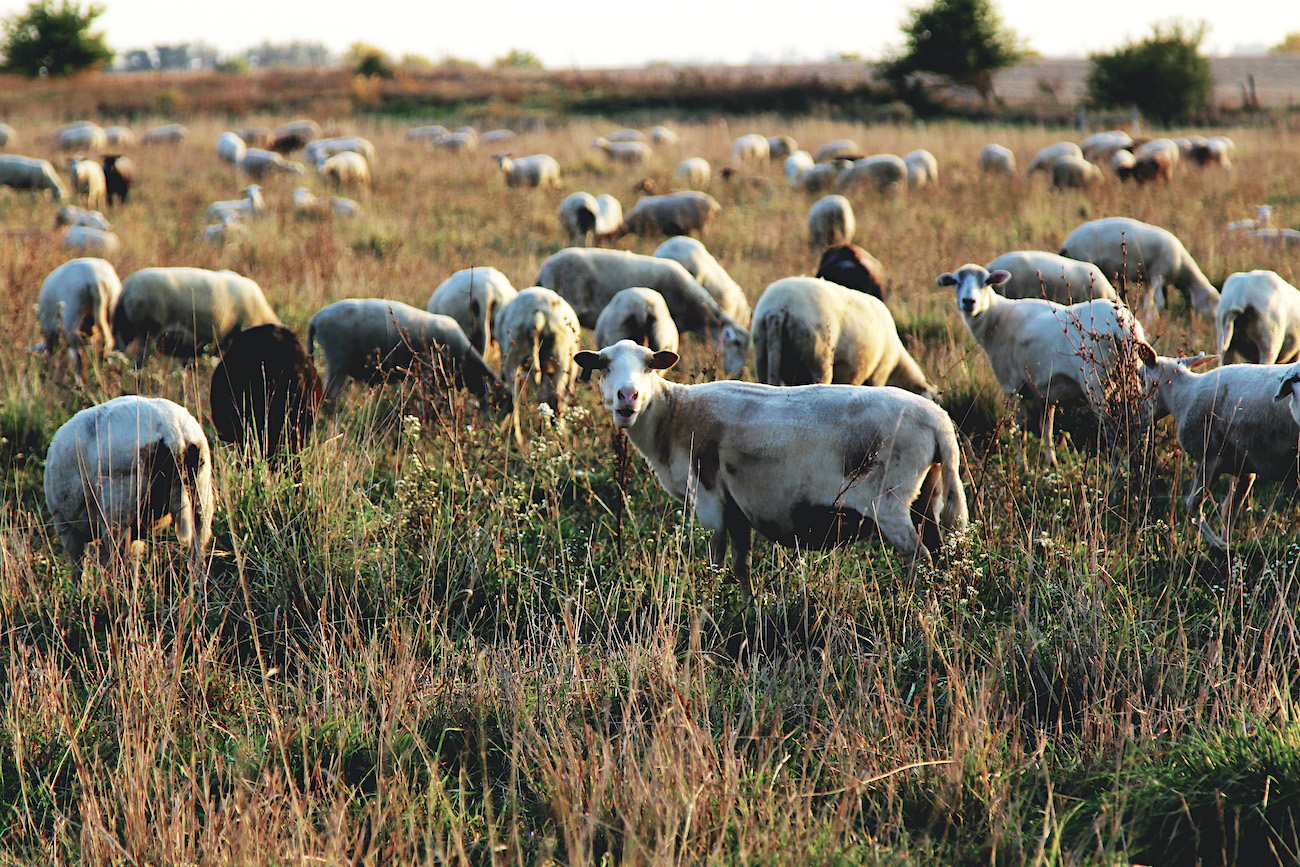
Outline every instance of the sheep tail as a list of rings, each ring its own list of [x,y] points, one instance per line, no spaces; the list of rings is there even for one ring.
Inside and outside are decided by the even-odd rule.
[[[960,450],[954,433],[949,430],[939,432],[936,442],[936,460],[940,464],[943,483],[943,505],[940,517],[940,526],[945,531],[963,531],[968,524],[968,508],[963,484],[960,477]]]
[[[543,337],[547,330],[546,318],[541,310],[534,312],[532,327],[530,333],[532,344],[531,377],[534,382],[540,384],[543,371],[540,354]]]
[[[767,316],[767,370],[766,383],[771,384],[779,384],[783,383],[782,372],[782,349],[788,337],[788,315],[783,311],[777,314]]]
[[[1221,305],[1216,313],[1217,329],[1219,335],[1217,351],[1220,356],[1224,356],[1232,343],[1236,319],[1244,312],[1245,306],[1238,301],[1232,306]]]

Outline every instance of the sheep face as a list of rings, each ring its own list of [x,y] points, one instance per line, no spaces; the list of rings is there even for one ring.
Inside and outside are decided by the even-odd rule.
[[[1300,393],[1295,387],[1300,380],[1300,366],[1296,366],[1282,379],[1274,396],[1275,401],[1289,400],[1289,409],[1293,418],[1300,425]]]
[[[737,326],[727,325],[721,330],[721,339],[724,371],[729,378],[735,379],[742,377],[748,362],[752,347],[752,337],[749,331]]]
[[[576,354],[575,359],[578,365],[588,372],[598,370],[602,371],[600,388],[604,405],[611,413],[614,426],[623,429],[633,427],[654,392],[654,371],[670,369],[680,357],[670,350],[653,351],[626,339],[598,352],[585,350]]]
[[[964,318],[973,318],[988,309],[995,293],[993,287],[1002,285],[1010,279],[1011,274],[1004,270],[996,270],[991,273],[982,267],[974,264],[967,264],[956,271],[940,275],[936,280],[937,285],[955,287],[955,294],[958,308]]]

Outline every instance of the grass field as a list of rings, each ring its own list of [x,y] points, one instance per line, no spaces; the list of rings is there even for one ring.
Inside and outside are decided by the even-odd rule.
[[[1037,180],[981,178],[976,155],[991,140],[1013,147],[1023,165],[1059,131],[943,123],[894,126],[766,116],[673,123],[683,138],[645,171],[610,167],[588,143],[621,122],[550,117],[514,142],[515,153],[549,152],[562,163],[564,191],[507,190],[487,153],[458,159],[403,140],[404,124],[334,117],[334,128],[371,137],[380,152],[363,217],[345,224],[294,221],[288,179],[266,183],[271,209],[241,245],[220,250],[196,239],[207,202],[235,196],[244,182],[215,158],[214,139],[227,127],[289,118],[196,116],[185,145],[130,150],[142,176],[131,204],[110,214],[124,250],[112,260],[122,277],[150,264],[230,268],[256,279],[281,317],[301,333],[313,311],[338,298],[380,296],[424,306],[436,284],[468,265],[495,265],[522,288],[563,242],[554,211],[567,191],[611,192],[628,206],[644,173],[666,180],[686,155],[725,164],[732,138],[748,131],[792,134],[805,148],[851,136],[869,153],[930,149],[940,160],[940,183],[897,200],[857,197],[858,241],[886,264],[899,328],[962,430],[972,529],[933,566],[911,573],[875,541],[823,555],[754,545],[759,604],[746,610],[730,575],[708,568],[705,535],[636,461],[621,480],[611,425],[590,385],[562,428],[525,413],[535,436],[521,454],[461,396],[349,387],[336,420],[321,422],[294,478],[218,446],[204,415],[212,361],[96,359],[84,390],[25,348],[39,340],[33,306],[43,278],[67,257],[53,231],[0,236],[0,624],[0,863],[168,864],[647,863],[1093,864],[1294,863],[1300,856],[1299,504],[1290,489],[1264,485],[1233,530],[1231,558],[1206,550],[1180,504],[1190,467],[1166,427],[1139,454],[1132,483],[1113,479],[1086,420],[1076,413],[1055,472],[1016,469],[1007,407],[936,274],[1015,249],[1053,249],[1081,221],[1126,214],[1178,233],[1216,285],[1234,271],[1268,267],[1300,283],[1299,254],[1230,239],[1222,227],[1271,202],[1278,225],[1300,225],[1299,133],[1285,124],[1224,130],[1239,146],[1232,171],[1183,169],[1170,184],[1053,194]],[[135,581],[93,568],[77,577],[50,526],[41,485],[44,453],[56,428],[80,408],[125,392],[169,397],[189,407],[210,429],[219,501],[209,579],[192,584],[175,540],[160,534]],[[724,211],[703,239],[752,300],[773,280],[815,269],[804,226],[810,200],[790,190],[775,165],[766,187],[713,185]],[[1167,354],[1213,348],[1213,328],[1180,299],[1149,331]],[[51,226],[53,205],[4,193],[0,209],[6,230]],[[18,152],[54,157],[37,137],[58,121],[31,103],[5,117],[24,138]],[[711,377],[715,360],[688,338],[679,381]],[[629,237],[618,246],[648,254],[661,240]]]

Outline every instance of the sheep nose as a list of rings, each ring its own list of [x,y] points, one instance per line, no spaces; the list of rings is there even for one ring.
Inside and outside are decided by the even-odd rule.
[[[633,402],[639,397],[639,391],[632,389],[634,390],[618,390],[617,396],[620,401],[629,402]]]
[[[966,298],[960,300],[960,306],[964,312],[970,313],[974,310],[975,304],[975,300],[972,298]]]

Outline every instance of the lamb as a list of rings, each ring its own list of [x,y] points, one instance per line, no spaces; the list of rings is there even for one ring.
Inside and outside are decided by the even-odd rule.
[[[243,159],[248,148],[245,142],[235,132],[224,132],[217,138],[216,149],[219,160],[233,166],[238,166]]]
[[[583,351],[575,359],[584,370],[602,370],[601,395],[616,428],[624,430],[669,495],[693,510],[700,524],[714,533],[708,549],[711,565],[721,567],[730,541],[732,568],[747,602],[752,599],[750,551],[751,529],[785,546],[819,549],[850,543],[875,527],[908,563],[929,561],[931,549],[967,525],[967,508],[959,471],[960,454],[952,421],[935,403],[897,389],[830,385],[780,387],[728,381],[685,386],[666,381],[658,372],[673,367],[679,356],[622,341],[598,352]]]
[[[37,317],[44,340],[44,353],[49,363],[62,335],[68,346],[68,352],[78,384],[84,384],[82,347],[95,339],[95,331],[105,348],[112,345],[111,318],[121,292],[122,284],[113,266],[107,261],[97,258],[76,258],[64,263],[53,270],[44,281],[37,301]]]
[[[195,357],[210,345],[222,346],[239,330],[279,321],[257,283],[228,269],[219,272],[189,267],[151,267],[136,271],[123,280],[121,293],[113,321],[116,349],[124,352],[138,340],[141,346],[135,360],[135,367],[142,366],[152,342],[157,341],[163,351],[178,357]]]
[[[244,188],[242,199],[220,201],[211,203],[205,212],[205,223],[230,222],[250,219],[262,213],[265,209],[265,202],[259,185],[254,184]]]
[[[427,303],[426,310],[430,313],[447,315],[456,320],[476,351],[485,356],[489,347],[495,342],[492,329],[497,312],[516,295],[517,291],[503,273],[492,267],[471,267],[456,272],[436,288]]]
[[[829,195],[821,198],[811,207],[807,220],[810,246],[814,252],[819,252],[830,246],[851,244],[856,227],[856,223],[852,207],[848,199],[841,195]]]
[[[1294,369],[1291,365],[1230,364],[1199,375],[1190,369],[1204,357],[1182,360],[1158,356],[1150,346],[1140,342],[1137,347],[1143,377],[1150,391],[1154,419],[1170,414],[1175,422],[1180,448],[1195,464],[1185,504],[1206,543],[1217,549],[1224,549],[1232,521],[1249,494],[1257,476],[1266,481],[1295,478],[1300,429],[1288,406],[1278,399]],[[1223,536],[1216,535],[1203,515],[1203,505],[1213,483],[1223,472],[1233,476],[1223,506]]]
[[[379,298],[343,300],[330,304],[315,313],[310,320],[307,339],[308,352],[313,356],[318,342],[325,358],[326,366],[324,407],[332,411],[338,395],[352,378],[372,385],[403,378],[422,367],[432,367],[438,377],[445,376],[456,386],[465,388],[478,398],[483,409],[500,408],[509,400],[503,392],[500,381],[474,349],[456,321],[448,316],[433,314],[403,303]]]
[[[767,136],[768,152],[769,158],[773,160],[786,158],[798,150],[798,145],[795,139],[787,135]]]
[[[278,154],[283,155],[302,149],[310,142],[319,137],[322,131],[319,124],[311,120],[297,120],[279,126],[272,132],[268,149]]]
[[[547,187],[557,189],[561,188],[561,172],[559,163],[555,158],[547,154],[537,154],[525,157],[515,158],[506,153],[499,153],[494,156],[503,174],[507,187]]]
[[[188,135],[188,130],[184,125],[172,123],[154,127],[144,132],[140,139],[141,145],[174,144],[180,144]]]
[[[791,385],[840,383],[853,385],[894,386],[931,398],[938,392],[904,348],[889,310],[879,299],[818,278],[792,277],[773,282],[760,298],[754,312],[753,329],[756,380],[773,385]]]
[[[863,151],[855,141],[847,139],[839,139],[823,145],[814,153],[814,162],[821,163],[843,158],[854,159]]]
[[[65,201],[68,196],[67,189],[49,161],[24,156],[0,154],[0,187],[37,191],[48,191],[55,202]]]
[[[1072,142],[1062,141],[1040,149],[1034,157],[1026,171],[1026,178],[1040,171],[1050,176],[1052,165],[1059,159],[1066,156],[1072,156],[1083,160],[1083,153],[1079,146]]]
[[[1091,186],[1100,180],[1101,174],[1098,168],[1080,156],[1064,155],[1057,158],[1052,164],[1050,170],[1052,187],[1058,190],[1065,189],[1083,189]]]
[[[605,194],[595,197],[585,192],[574,192],[561,201],[558,212],[559,222],[566,233],[571,246],[585,246],[601,243],[616,237],[623,220],[622,206],[615,197]]]
[[[543,263],[535,281],[539,285],[554,290],[573,306],[583,327],[594,327],[600,313],[617,292],[630,287],[647,287],[662,294],[680,332],[706,333],[722,358],[726,376],[739,377],[745,369],[751,346],[750,332],[723,308],[718,301],[676,261],[621,251],[583,248],[568,248],[555,253]]]
[[[885,271],[879,260],[861,247],[853,244],[828,246],[822,253],[815,276],[856,291],[866,293],[883,300],[885,291]]]
[[[497,312],[493,328],[503,352],[503,380],[512,390],[512,423],[516,443],[522,446],[524,441],[519,414],[526,383],[537,390],[535,400],[547,404],[559,419],[564,416],[577,369],[574,357],[580,346],[580,328],[577,315],[569,303],[552,290],[536,286],[522,290]]]
[[[66,205],[59,209],[55,217],[55,227],[71,226],[75,225],[88,226],[104,231],[111,231],[111,225],[100,211],[88,211],[74,205]]]
[[[980,157],[981,171],[986,174],[992,174],[1008,176],[1013,176],[1016,172],[1016,162],[1014,152],[1000,144],[990,143],[981,150]]]
[[[760,135],[752,133],[741,136],[734,141],[731,152],[732,159],[739,164],[750,164],[761,165],[767,163],[770,157],[770,147],[767,139]]]
[[[1283,280],[1276,272],[1269,270],[1255,270],[1231,274],[1224,284],[1215,315],[1218,353],[1225,361],[1233,351],[1243,356],[1246,361],[1263,365],[1290,363],[1300,358],[1300,291]]]
[[[46,462],[43,486],[54,527],[75,565],[81,568],[88,544],[99,543],[99,562],[107,567],[117,556],[137,567],[144,548],[143,536],[173,523],[178,540],[189,548],[189,561],[196,574],[201,572],[210,540],[214,505],[209,444],[198,421],[183,407],[166,399],[127,395],[78,412],[53,435]]]
[[[880,193],[888,195],[897,195],[905,190],[907,178],[907,167],[901,158],[891,154],[880,154],[855,161],[839,175],[835,183],[835,188],[841,191],[854,190],[863,185],[870,186]]]
[[[121,245],[120,240],[115,233],[98,229],[88,225],[75,225],[67,228],[63,234],[62,243],[64,248],[82,253],[103,256],[113,255],[120,251]]]
[[[798,150],[786,157],[783,166],[785,176],[792,187],[797,186],[801,175],[812,168],[815,164],[811,154],[804,150]]]
[[[667,240],[656,249],[653,255],[659,258],[670,259],[679,263],[714,299],[723,310],[736,321],[747,326],[750,320],[750,307],[744,291],[730,276],[700,241],[686,236],[675,236]]]
[[[255,181],[260,181],[273,174],[290,174],[301,175],[307,171],[301,163],[287,161],[279,154],[265,149],[248,147],[238,165],[241,171],[251,179]]]
[[[625,216],[614,236],[618,238],[628,234],[651,236],[658,234],[666,236],[687,235],[696,232],[702,234],[709,221],[721,211],[721,206],[711,195],[697,191],[681,191],[664,195],[645,197],[639,200]]]
[[[96,209],[104,207],[106,194],[106,182],[102,167],[94,161],[78,157],[71,157],[68,166],[74,195],[84,198],[87,208]]]
[[[241,449],[250,444],[263,459],[276,459],[283,450],[294,454],[301,450],[311,430],[323,397],[322,381],[302,342],[291,328],[278,324],[269,323],[239,332],[231,338],[211,379],[208,405],[214,426],[220,439]]]
[[[679,334],[663,296],[653,290],[640,287],[632,287],[616,293],[598,317],[594,332],[596,346],[608,346],[624,339],[649,347],[652,351],[667,350],[677,352],[679,345]]]
[[[1105,299],[1116,302],[1120,299],[1111,284],[1096,265],[1068,258],[1044,251],[1015,251],[1000,256],[985,266],[990,273],[1001,270],[1009,273],[1012,278],[1002,284],[1002,295],[1007,298],[1043,298],[1062,305],[1068,305],[1087,300]]]
[[[303,160],[318,166],[328,158],[340,153],[351,152],[362,156],[371,168],[376,162],[376,149],[372,142],[361,136],[341,136],[314,140],[307,144],[303,151]]]
[[[906,168],[907,184],[909,188],[917,188],[931,184],[936,183],[938,179],[938,166],[936,158],[930,151],[923,149],[918,149],[907,154],[903,159]]]
[[[111,207],[116,199],[118,204],[125,204],[131,187],[135,179],[135,170],[132,161],[125,156],[114,154],[107,154],[102,157],[102,163],[105,180],[107,203]]]
[[[691,157],[681,162],[676,169],[675,178],[685,184],[687,188],[698,189],[709,186],[711,178],[711,167],[707,160],[700,157]]]
[[[361,154],[351,151],[342,151],[321,161],[318,166],[318,171],[322,178],[335,189],[341,189],[369,186],[371,178],[369,164]]]
[[[647,163],[653,154],[650,146],[642,142],[622,142],[610,141],[604,138],[597,138],[592,142],[592,147],[603,151],[611,161],[632,165],[641,165]]]
[[[55,130],[54,135],[56,145],[60,150],[88,152],[101,150],[107,146],[107,138],[102,128],[90,121],[80,121],[61,126]]]
[[[1021,398],[1028,397],[1043,401],[1041,434],[1047,466],[1056,466],[1052,425],[1057,404],[1083,398],[1105,427],[1111,418],[1107,403],[1117,377],[1123,376],[1124,349],[1146,335],[1126,308],[1104,298],[1065,306],[1039,298],[1010,299],[1002,297],[994,290],[1013,278],[1006,270],[989,271],[979,265],[967,264],[955,271],[938,276],[937,285],[955,287],[957,305],[964,323],[987,357],[1004,395],[1013,403],[1019,421],[1022,414]],[[1022,424],[1017,460],[1024,467],[1024,432]]]
[[[1129,218],[1113,217],[1084,223],[1068,235],[1060,250],[1061,255],[1074,259],[1094,262],[1115,285],[1122,278],[1127,285],[1141,280],[1150,288],[1143,305],[1149,315],[1154,315],[1165,307],[1164,285],[1168,282],[1188,293],[1193,308],[1200,316],[1213,317],[1219,295],[1180,241],[1165,229]]]

